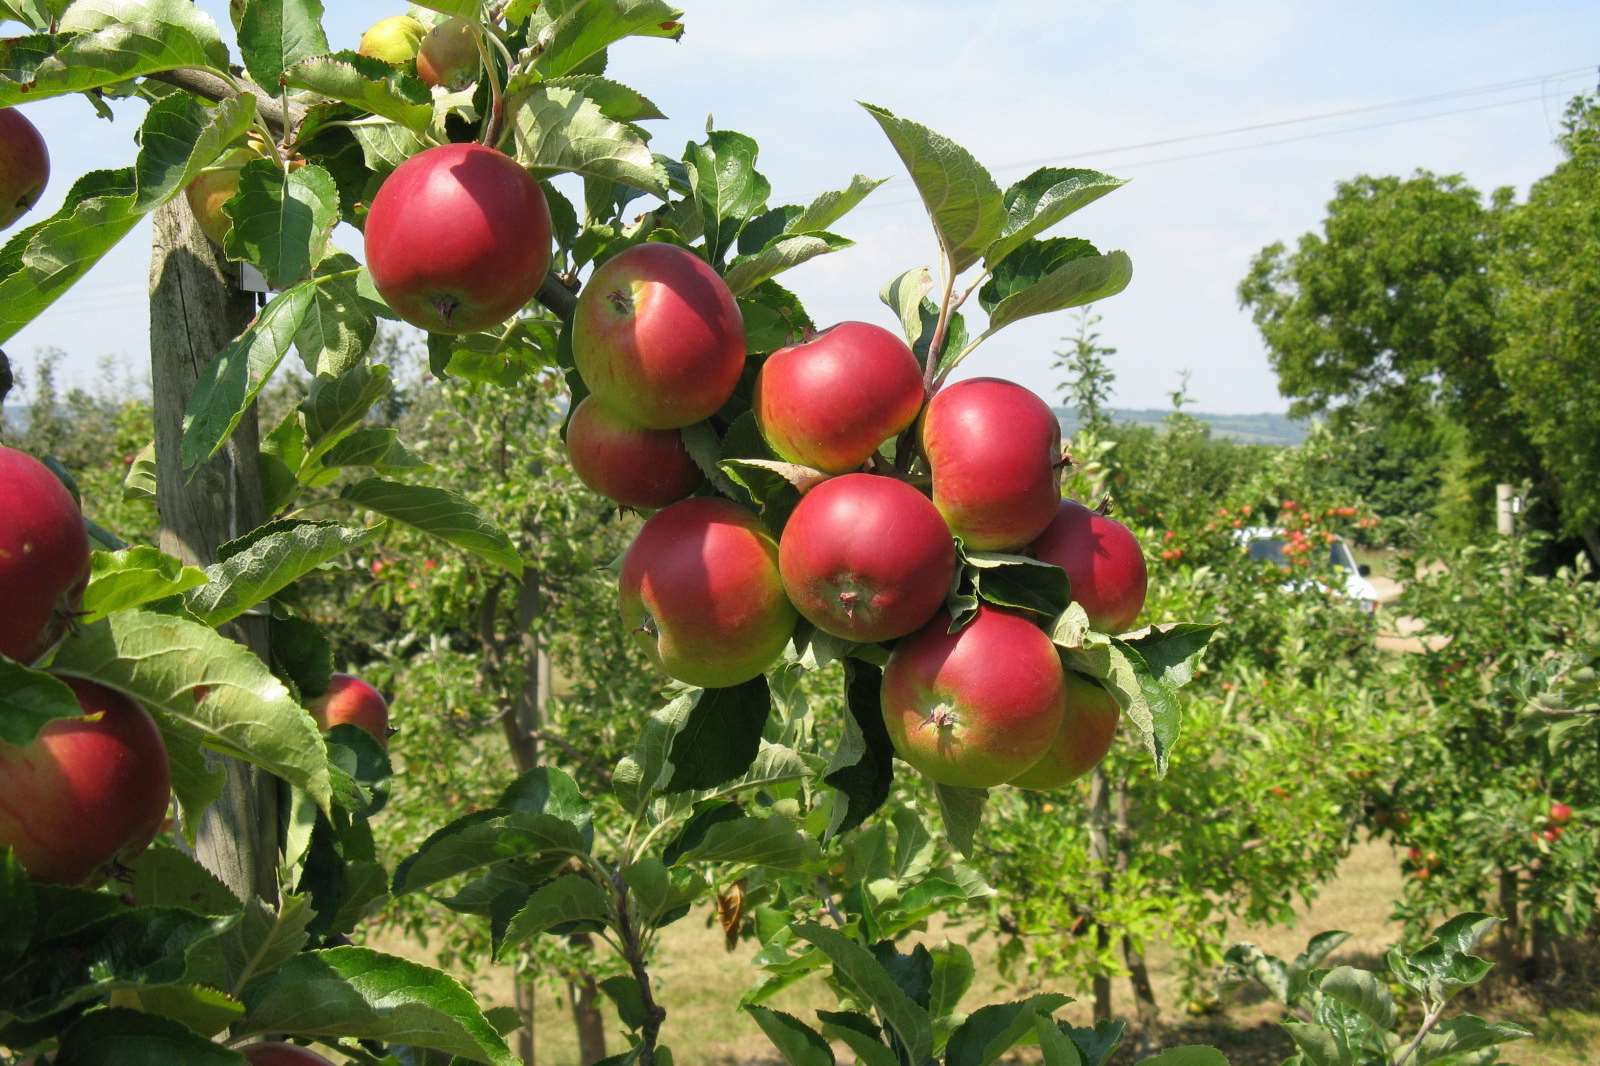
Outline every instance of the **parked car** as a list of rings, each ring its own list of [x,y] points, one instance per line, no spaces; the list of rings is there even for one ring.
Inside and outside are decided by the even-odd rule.
[[[1364,612],[1374,613],[1378,602],[1378,592],[1368,578],[1372,570],[1369,566],[1357,563],[1347,542],[1336,536],[1328,546],[1326,565],[1333,571],[1332,580],[1314,579],[1314,585],[1354,601]],[[1237,531],[1235,537],[1253,560],[1274,563],[1287,569],[1290,564],[1284,549],[1289,541],[1284,531],[1271,527],[1254,527]]]

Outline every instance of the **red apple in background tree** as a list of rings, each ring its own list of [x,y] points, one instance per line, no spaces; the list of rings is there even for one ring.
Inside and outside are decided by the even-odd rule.
[[[781,536],[779,558],[785,589],[799,612],[823,631],[860,643],[884,641],[908,634],[924,625],[943,604],[954,576],[956,557],[950,533],[937,509],[916,488],[894,478],[858,473],[830,479],[809,490],[792,513]]]
[[[332,1066],[329,1060],[305,1048],[296,1045],[284,1043],[261,1043],[247,1046],[239,1049],[252,1066]]]
[[[1068,671],[1065,675],[1065,708],[1061,725],[1050,749],[1040,761],[1009,783],[1014,786],[1032,790],[1049,790],[1061,788],[1094,769],[1105,757],[1112,745],[1120,718],[1120,708],[1114,697],[1099,683]]]
[[[476,144],[450,144],[423,151],[405,161],[386,179],[373,200],[365,225],[366,261],[379,292],[401,318],[431,332],[458,334],[477,331],[503,322],[532,299],[548,271],[552,256],[551,220],[546,199],[536,180],[513,160],[498,151]]]
[[[600,266],[580,294],[572,326],[572,345],[577,368],[596,401],[631,423],[653,429],[681,428],[710,417],[730,398],[740,378],[746,357],[743,321],[731,291],[711,267],[690,251],[664,243],[645,243],[626,250]]]
[[[0,741],[0,845],[10,847],[33,880],[71,885],[83,882],[113,859],[129,859],[150,844],[166,816],[170,798],[170,770],[165,745],[153,719],[140,705],[118,692],[84,680],[66,679],[86,717],[57,719],[46,724],[32,743],[18,748]]]
[[[1564,825],[1572,819],[1573,809],[1568,805],[1561,802],[1553,802],[1550,807],[1549,816],[1550,820],[1557,825]]]
[[[14,107],[0,110],[0,231],[8,228],[37,203],[48,182],[50,170],[48,151],[44,140],[36,127]]]
[[[1046,403],[1024,387],[997,378],[978,378],[947,385],[929,400],[921,429],[922,446],[933,474],[933,500],[952,530],[970,550],[1006,551],[1021,548],[1037,537],[1052,520],[1060,500],[1059,473],[1061,441],[1058,419]]]
[[[792,634],[798,616],[784,593],[778,566],[776,543],[755,514],[726,500],[701,496],[675,503],[647,520],[624,557],[620,583],[621,614],[626,629],[647,655],[670,676],[689,684],[707,687],[733,687],[762,673],[779,657]]]
[[[358,50],[361,55],[380,60],[393,66],[406,66],[416,59],[422,42],[428,31],[421,21],[409,15],[399,15],[382,19],[372,25],[361,37]]]
[[[443,86],[450,89],[462,88],[475,81],[481,68],[476,26],[464,19],[450,18],[436,26],[424,37],[416,54],[416,68],[418,77],[428,86]]]
[[[702,481],[702,475],[690,456],[678,430],[646,429],[632,425],[586,396],[574,410],[568,428],[566,444],[574,470],[586,486],[628,508],[658,509],[690,495]]]
[[[1059,732],[1064,716],[1064,673],[1055,644],[1034,624],[1020,615],[982,604],[975,619],[957,633],[949,633],[950,618],[941,611],[925,628],[899,642],[887,663],[882,684],[882,711],[891,743],[899,757],[936,783],[973,788],[991,787],[1014,779],[1047,755]]]
[[[25,453],[0,445],[0,654],[28,664],[58,640],[76,609],[89,576],[90,546],[82,515],[70,492],[46,466]]]
[[[348,674],[334,673],[324,694],[309,705],[308,709],[322,731],[343,724],[350,724],[360,728],[375,738],[382,747],[387,747],[389,735],[389,711],[387,703],[379,691],[365,681]]]
[[[1083,607],[1094,630],[1118,634],[1130,628],[1142,610],[1147,590],[1147,567],[1138,541],[1125,526],[1074,501],[1062,499],[1053,520],[1028,550],[1035,558],[1061,567],[1069,576],[1072,598]]]
[[[898,335],[864,322],[842,322],[801,343],[775,351],[765,361],[756,380],[752,407],[764,439],[783,460],[840,475],[859,468],[883,443],[911,426],[924,404],[925,388],[917,358]]]

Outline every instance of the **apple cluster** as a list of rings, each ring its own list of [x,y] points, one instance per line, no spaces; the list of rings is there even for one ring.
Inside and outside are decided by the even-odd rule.
[[[600,266],[579,297],[571,334],[575,366],[588,392],[573,409],[566,439],[574,470],[589,487],[630,509],[655,510],[621,561],[620,604],[625,628],[653,662],[681,683],[711,688],[739,685],[772,668],[784,654],[802,618],[817,630],[855,645],[891,645],[881,690],[885,727],[899,757],[937,783],[976,788],[1008,783],[1031,789],[1057,789],[1102,760],[1118,728],[1119,706],[1102,686],[1066,670],[1052,638],[1027,614],[984,603],[958,628],[945,608],[965,552],[1020,553],[1062,567],[1093,628],[1114,634],[1130,628],[1144,605],[1147,577],[1140,544],[1122,524],[1060,495],[1061,443],[1059,421],[1045,402],[1019,384],[982,377],[930,391],[918,358],[899,336],[872,324],[846,321],[765,356],[748,390],[755,426],[802,495],[776,534],[754,510],[710,492],[681,430],[727,413],[746,370],[745,336],[737,302],[716,273],[694,253],[665,243],[634,245]],[[891,466],[879,448],[902,434],[915,439],[925,478]]]

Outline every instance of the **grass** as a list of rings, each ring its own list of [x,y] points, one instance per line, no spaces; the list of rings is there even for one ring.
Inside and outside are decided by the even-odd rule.
[[[781,1062],[752,1021],[736,1009],[739,997],[755,978],[754,946],[745,942],[725,951],[721,930],[708,922],[708,908],[664,930],[653,972],[659,980],[658,997],[669,1013],[664,1034],[681,1066],[778,1066]],[[1401,876],[1394,853],[1383,843],[1366,843],[1355,848],[1339,873],[1310,907],[1299,907],[1292,927],[1237,928],[1232,939],[1251,941],[1275,955],[1293,957],[1313,933],[1339,928],[1353,934],[1329,962],[1380,968],[1383,952],[1398,937],[1399,927],[1388,920],[1389,902],[1400,894]],[[1178,974],[1170,952],[1157,945],[1149,959],[1165,1026],[1157,1038],[1162,1046],[1201,1042],[1222,1048],[1234,1066],[1277,1066],[1293,1049],[1275,1023],[1282,1011],[1248,988],[1225,991],[1219,1012],[1190,1019],[1182,1009]],[[1519,1066],[1585,1066],[1600,1061],[1600,984],[1570,980],[1554,987],[1514,993],[1472,1008],[1490,1019],[1519,1021],[1537,1032],[1534,1039],[1505,1046],[1501,1061]],[[578,1059],[569,1010],[561,994],[541,989],[536,1003],[536,1045],[538,1066],[572,1066]],[[969,1009],[1030,991],[1001,983],[994,962],[994,942],[981,939],[970,944],[980,977],[962,1003]],[[831,994],[814,977],[781,992],[770,1005],[810,1021],[816,1007],[832,1007]],[[488,1003],[509,1004],[513,998],[508,970],[489,970],[477,990]],[[921,938],[928,943],[967,939],[968,931],[936,924]],[[1133,1014],[1126,982],[1117,982],[1114,992],[1117,1015]],[[608,1011],[612,1054],[624,1046],[618,1024]],[[1071,1004],[1062,1015],[1087,1022],[1088,1003]],[[388,942],[381,947],[404,954],[421,954],[403,943]],[[1115,1066],[1131,1066],[1136,1057],[1125,1053]],[[838,1048],[841,1064],[851,1060]],[[1010,1062],[1037,1061],[1022,1056]]]

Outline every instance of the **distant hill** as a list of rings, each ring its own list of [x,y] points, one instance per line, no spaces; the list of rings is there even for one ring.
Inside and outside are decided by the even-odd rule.
[[[1240,414],[1213,414],[1190,411],[1191,417],[1208,424],[1215,436],[1244,443],[1293,446],[1305,441],[1309,428],[1306,423],[1278,413]],[[1110,411],[1113,422],[1121,424],[1160,426],[1171,413],[1170,409],[1128,409],[1114,408]],[[1070,434],[1076,430],[1078,420],[1075,410],[1056,406],[1055,411],[1062,424],[1064,433]]]

